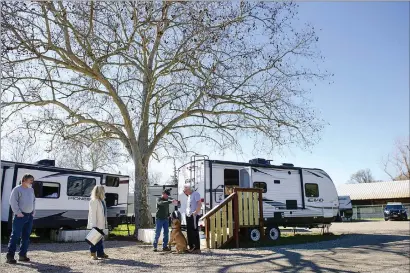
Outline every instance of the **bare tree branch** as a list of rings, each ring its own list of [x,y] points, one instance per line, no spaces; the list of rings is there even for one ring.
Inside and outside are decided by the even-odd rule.
[[[5,120],[10,123],[15,115],[20,115],[27,128],[50,137],[50,149],[56,149],[54,144],[62,139],[84,143],[122,143],[135,166],[136,226],[148,220],[146,197],[148,181],[148,164],[150,160],[193,151],[198,143],[215,143],[220,150],[240,148],[239,137],[252,135],[256,146],[268,152],[278,147],[294,144],[307,148],[316,143],[324,123],[309,106],[307,82],[326,79],[329,73],[317,70],[317,61],[323,60],[316,46],[318,38],[313,27],[295,25],[297,5],[289,2],[181,2],[177,1],[153,2],[9,2],[2,1],[2,73],[4,89],[1,97]]]

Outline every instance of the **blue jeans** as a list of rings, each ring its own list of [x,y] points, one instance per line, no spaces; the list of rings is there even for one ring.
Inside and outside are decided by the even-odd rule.
[[[93,253],[97,253],[97,257],[98,256],[100,257],[104,255],[104,251],[103,240],[102,238],[95,246],[90,245],[90,252]]]
[[[29,240],[32,229],[33,223],[33,217],[32,213],[23,213],[24,217],[18,217],[15,215],[13,219],[12,227],[12,231],[8,247],[8,256],[14,257],[19,240],[21,240],[19,255],[25,257],[27,254],[28,249],[30,240]]]
[[[162,227],[164,229],[163,244],[163,248],[167,247],[168,246],[169,236],[169,220],[167,219],[156,219],[156,227],[154,243],[153,244],[154,248],[157,248],[158,240],[160,236]]]

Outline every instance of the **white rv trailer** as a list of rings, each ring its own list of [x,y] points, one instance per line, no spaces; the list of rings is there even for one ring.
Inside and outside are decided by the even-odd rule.
[[[344,219],[351,220],[352,218],[353,212],[352,203],[349,195],[345,196],[340,196],[338,197],[339,203],[339,218]]]
[[[193,188],[198,191],[203,199],[201,215],[206,213],[219,204],[232,192],[233,187],[250,188],[263,188],[263,214],[266,227],[276,227],[280,226],[289,227],[319,227],[334,221],[338,213],[339,202],[337,192],[333,182],[327,173],[320,169],[295,167],[291,164],[284,164],[279,166],[271,165],[269,161],[262,159],[254,159],[247,163],[214,160],[210,160],[205,157],[199,160],[193,160],[179,168],[179,178],[178,183],[179,199],[181,203],[180,212],[184,216],[186,207],[186,195],[182,192],[184,184],[190,183]],[[184,225],[184,217],[182,217]]]
[[[120,216],[126,215],[129,177],[121,175],[85,171],[63,168],[54,167],[54,160],[43,160],[35,164],[30,164],[6,161],[1,161],[0,187],[1,189],[1,214],[2,232],[6,231],[11,229],[12,217],[12,212],[9,204],[9,200],[12,190],[15,186],[20,184],[21,179],[24,174],[29,173],[34,176],[33,188],[36,196],[36,212],[33,224],[34,229],[46,231],[46,230],[63,228],[72,229],[83,227],[87,225],[90,194],[95,185],[104,185],[106,191],[107,215],[109,226],[114,227],[118,225],[120,220]]]
[[[152,222],[155,223],[156,211],[156,206],[157,198],[161,196],[164,189],[169,189],[170,191],[170,198],[174,199],[178,199],[177,185],[161,185],[155,184],[153,185],[148,187],[148,201],[149,211],[152,218]],[[128,198],[128,217],[130,217],[134,216],[134,195],[130,194]],[[170,213],[171,213],[175,210],[175,206],[171,203],[169,209]]]

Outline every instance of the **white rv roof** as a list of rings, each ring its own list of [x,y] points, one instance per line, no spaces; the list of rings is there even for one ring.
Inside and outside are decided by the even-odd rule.
[[[400,181],[376,182],[372,183],[350,184],[342,184],[337,186],[337,191],[340,196],[346,195],[350,195],[350,200],[359,200],[380,199],[403,198],[410,198],[410,180],[404,180]]]

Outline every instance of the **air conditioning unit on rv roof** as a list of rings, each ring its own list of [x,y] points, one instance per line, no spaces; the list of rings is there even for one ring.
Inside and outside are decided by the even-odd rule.
[[[250,165],[251,164],[266,165],[270,165],[270,161],[272,160],[268,160],[261,158],[257,158],[249,160]]]
[[[40,160],[36,162],[37,165],[50,166],[55,166],[55,160],[43,159],[44,160]]]

